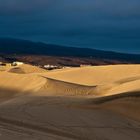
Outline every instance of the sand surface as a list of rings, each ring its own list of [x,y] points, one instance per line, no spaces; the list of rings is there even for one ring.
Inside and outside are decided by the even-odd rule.
[[[13,67],[1,68],[0,75],[0,139],[5,140],[57,140],[119,140],[117,139],[124,140],[124,139],[131,140],[140,140],[140,73],[140,65],[117,65],[74,68],[69,68],[60,70],[46,71],[38,67],[27,65],[22,65],[18,67]]]

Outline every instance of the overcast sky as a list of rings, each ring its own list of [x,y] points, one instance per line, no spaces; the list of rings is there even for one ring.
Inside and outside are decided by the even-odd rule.
[[[42,41],[48,43],[80,47],[89,47],[99,49],[112,50],[125,52],[140,53],[140,0],[0,0],[0,37],[9,37],[25,39],[36,41]]]

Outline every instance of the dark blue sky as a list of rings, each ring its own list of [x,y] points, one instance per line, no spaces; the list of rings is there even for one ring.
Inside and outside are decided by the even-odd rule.
[[[135,53],[140,53],[140,0],[0,0],[0,37],[11,37],[31,40],[36,41],[41,41],[54,44],[58,44],[71,46],[88,47],[99,49],[112,50],[124,52]]]

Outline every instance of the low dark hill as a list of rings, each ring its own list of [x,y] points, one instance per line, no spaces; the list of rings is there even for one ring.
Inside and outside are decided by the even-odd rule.
[[[103,60],[118,61],[126,62],[131,63],[140,63],[140,55],[133,54],[129,54],[119,53],[108,51],[104,51],[93,49],[85,48],[67,47],[56,45],[47,44],[39,42],[34,42],[25,40],[15,39],[4,38],[0,38],[0,54],[7,55],[19,55],[17,56],[23,55],[21,56],[26,55],[46,56],[64,57],[68,57],[87,58],[91,58],[99,60]]]

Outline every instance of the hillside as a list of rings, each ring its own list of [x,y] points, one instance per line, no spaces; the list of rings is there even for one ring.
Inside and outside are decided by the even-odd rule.
[[[0,56],[1,60],[8,61],[18,60],[30,63],[30,64],[43,65],[48,63],[52,64],[63,65],[78,66],[81,64],[101,65],[106,64],[111,64],[130,63],[140,63],[140,55],[131,54],[115,53],[117,52],[103,51],[94,49],[82,48],[71,47],[67,47],[56,45],[47,44],[39,42],[33,42],[25,40],[14,39],[0,38]]]

